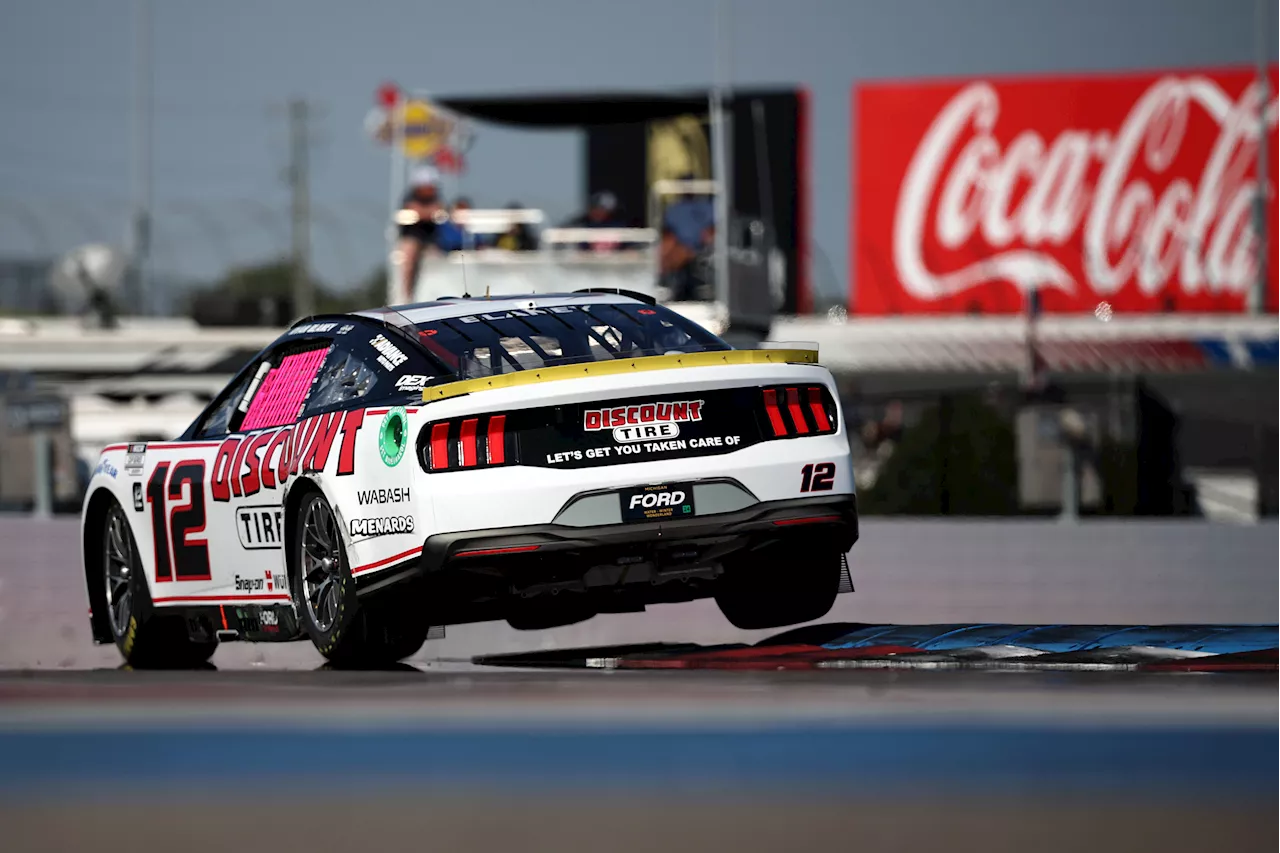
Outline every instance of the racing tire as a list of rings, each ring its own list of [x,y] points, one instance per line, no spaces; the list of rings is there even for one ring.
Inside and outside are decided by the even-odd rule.
[[[100,534],[101,578],[105,586],[103,602],[112,636],[127,666],[137,669],[168,669],[199,668],[206,664],[218,646],[217,640],[198,641],[191,638],[185,618],[165,613],[153,605],[135,541],[126,515],[118,502],[112,500],[104,512]]]
[[[715,600],[722,613],[731,624],[742,630],[768,629],[798,624],[819,619],[830,611],[840,588],[843,564],[839,553],[814,554],[777,544],[744,555],[726,565],[725,572],[716,582]]]
[[[367,601],[359,600],[336,517],[326,498],[317,491],[310,491],[302,499],[298,507],[292,547],[295,558],[291,575],[291,590],[301,624],[318,651],[336,667],[373,668],[391,665],[417,652],[425,641],[429,626],[425,613],[416,604],[419,598],[400,588],[394,594]]]

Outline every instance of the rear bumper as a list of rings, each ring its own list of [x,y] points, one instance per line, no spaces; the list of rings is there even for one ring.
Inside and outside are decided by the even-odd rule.
[[[446,567],[478,564],[509,556],[562,554],[566,552],[585,556],[594,551],[626,551],[638,547],[649,550],[703,542],[739,539],[769,541],[797,537],[821,547],[847,551],[858,539],[858,520],[856,495],[848,494],[757,503],[742,510],[673,521],[617,524],[585,528],[551,524],[469,531],[433,535],[425,541],[420,563],[424,572],[438,571]]]
[[[550,524],[497,528],[437,534],[427,537],[419,554],[416,549],[377,572],[355,576],[358,595],[366,595],[414,578],[478,570],[490,575],[511,576],[538,565],[569,571],[607,563],[626,564],[644,560],[666,565],[693,562],[777,542],[794,543],[798,554],[820,551],[846,553],[860,537],[856,495],[850,493],[755,503],[742,510],[666,522],[640,522],[584,527]]]

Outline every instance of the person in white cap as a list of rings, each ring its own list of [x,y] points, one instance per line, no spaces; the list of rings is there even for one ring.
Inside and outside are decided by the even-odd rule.
[[[396,217],[399,232],[400,284],[401,300],[406,303],[411,302],[423,252],[436,251],[436,236],[443,209],[439,189],[439,173],[432,166],[420,166],[411,171],[408,190]]]

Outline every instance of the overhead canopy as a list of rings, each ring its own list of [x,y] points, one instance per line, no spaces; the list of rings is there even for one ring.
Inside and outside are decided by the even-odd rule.
[[[500,97],[435,97],[435,102],[462,115],[481,121],[529,127],[562,128],[640,123],[676,117],[692,113],[703,114],[708,111],[711,92],[694,90],[681,92],[599,92],[552,94],[536,94]],[[791,90],[735,90],[734,95],[743,100]],[[726,108],[732,108],[732,98],[726,98]]]

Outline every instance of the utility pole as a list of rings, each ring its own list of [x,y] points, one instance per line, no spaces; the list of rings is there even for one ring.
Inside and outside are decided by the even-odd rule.
[[[148,314],[152,305],[150,289],[151,195],[151,115],[152,81],[151,39],[152,17],[150,0],[134,0],[133,11],[135,30],[132,148],[133,199],[129,239],[129,272],[127,298],[137,314]]]
[[[731,305],[732,301],[729,262],[729,235],[732,198],[732,175],[731,146],[732,122],[725,105],[726,99],[731,99],[731,51],[727,0],[715,0],[713,11],[713,81],[710,98],[711,128],[714,151],[712,159],[717,192],[714,201],[714,218],[715,226],[713,251],[716,301],[725,313],[726,325],[732,322]]]
[[[306,100],[296,99],[289,103],[290,147],[290,161],[288,179],[291,195],[291,260],[293,312],[296,318],[309,316],[315,312],[314,291],[310,275],[310,199],[309,176],[310,132],[311,108]]]

